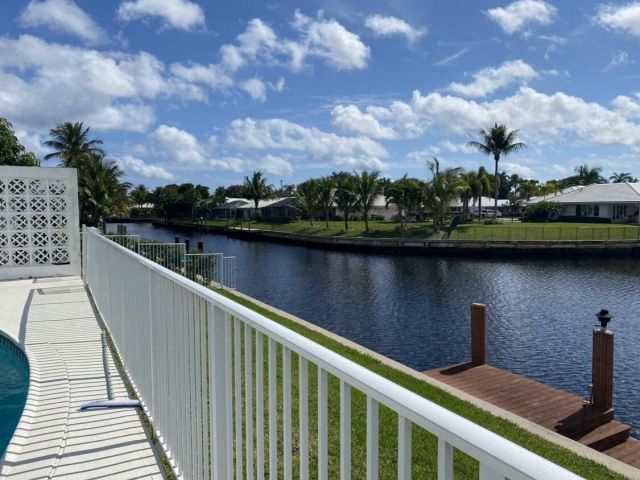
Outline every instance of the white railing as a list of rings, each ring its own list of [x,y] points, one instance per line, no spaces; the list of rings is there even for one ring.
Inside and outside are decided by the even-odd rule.
[[[388,449],[379,449],[379,416],[393,415],[398,426],[391,429],[397,437],[397,449],[393,453],[398,478],[409,479],[421,460],[437,457],[438,480],[453,479],[455,448],[479,461],[480,479],[575,479],[579,477],[542,458],[396,384],[293,331],[233,301],[179,275],[103,237],[92,230],[86,230],[85,279],[127,369],[128,374],[178,474],[186,479],[294,478],[308,479],[312,473],[320,479],[337,478],[350,479],[353,470],[366,473],[368,479],[378,478],[380,457],[389,454]],[[417,450],[426,444],[412,435],[424,435],[425,430],[437,437],[437,451]],[[363,450],[362,465],[355,464],[362,458],[353,454]]]

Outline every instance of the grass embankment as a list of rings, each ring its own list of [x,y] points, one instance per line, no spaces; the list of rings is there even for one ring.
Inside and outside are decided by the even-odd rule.
[[[399,223],[393,222],[369,221],[370,230],[366,231],[364,221],[349,221],[349,230],[345,230],[343,221],[330,221],[327,229],[325,222],[314,221],[314,226],[310,225],[308,221],[301,221],[284,224],[261,222],[227,222],[223,220],[211,220],[206,223],[212,226],[258,230],[297,234],[313,235],[331,237],[343,237],[348,238],[353,237],[376,238],[423,238],[427,239],[433,237],[433,223],[427,222],[407,223],[405,228],[401,228]]]
[[[540,223],[531,223],[511,222],[506,218],[503,223],[491,225],[467,223],[459,225],[448,239],[453,240],[505,241],[532,240],[562,241],[619,240],[640,240],[640,225],[614,225],[595,223],[564,223],[560,222]],[[447,238],[443,231],[435,235],[432,222],[407,223],[403,228],[399,223],[374,221],[369,222],[370,230],[366,231],[364,221],[349,221],[349,230],[344,230],[344,221],[330,221],[327,229],[325,222],[314,222],[314,227],[304,221],[281,224],[262,222],[246,222],[219,220],[211,220],[206,223],[213,226],[246,230],[260,230],[284,233],[312,235],[330,237],[357,238],[399,238],[429,240]]]
[[[477,225],[467,224],[459,225],[449,238],[456,240],[499,240],[503,241],[518,240],[583,241],[588,240],[640,240],[640,227],[636,225],[617,225],[582,223],[564,223],[560,222],[542,223],[511,223],[505,220],[505,223],[492,225]]]
[[[297,332],[384,377],[558,464],[586,478],[600,480],[625,478],[604,466],[545,440],[506,420],[497,417],[436,387],[394,368],[307,327],[263,308],[227,290],[217,290],[223,295]],[[379,415],[379,456],[380,478],[395,478],[397,474],[397,414],[381,405]],[[354,479],[366,478],[366,398],[362,393],[353,389],[352,395],[352,475]],[[413,478],[437,478],[437,438],[433,435],[415,426],[413,430]],[[329,410],[329,478],[339,478],[339,444],[340,432],[339,409],[339,379],[329,375]],[[309,433],[311,478],[317,476],[317,368],[310,364],[309,373]],[[296,478],[299,470],[298,377],[298,361],[295,353],[292,357],[292,395],[293,473]],[[283,475],[282,429],[282,348],[278,347],[277,358],[279,479]],[[455,478],[465,479],[478,478],[478,462],[461,452],[454,451]],[[268,432],[267,357],[267,347],[264,343],[265,432]],[[265,441],[265,457],[268,463],[268,442]],[[269,471],[265,464],[265,472]]]

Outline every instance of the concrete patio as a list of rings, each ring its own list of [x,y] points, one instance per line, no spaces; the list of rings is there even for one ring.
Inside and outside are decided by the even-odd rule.
[[[74,276],[0,282],[0,329],[23,347],[30,362],[30,384],[28,398],[22,417],[0,467],[0,478],[25,479],[60,478],[87,479],[107,478],[111,479],[164,478],[136,409],[117,409],[80,411],[78,407],[86,401],[107,399],[107,384],[102,352],[101,330],[80,277]],[[114,398],[127,398],[126,389],[116,369],[111,353],[107,350],[107,362]]]

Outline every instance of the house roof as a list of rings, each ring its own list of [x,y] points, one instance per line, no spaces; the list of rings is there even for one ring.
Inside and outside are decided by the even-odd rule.
[[[625,203],[640,204],[640,183],[615,183],[611,184],[596,184],[578,187],[553,197],[539,197],[530,201],[529,203],[536,203],[542,201],[546,201],[567,204],[592,204],[615,203]]]
[[[260,209],[271,206],[286,199],[290,197],[282,197],[280,198],[270,199],[264,200],[260,200],[257,208]],[[246,200],[246,204],[238,206],[237,208],[242,209],[254,209],[255,205],[253,200]]]

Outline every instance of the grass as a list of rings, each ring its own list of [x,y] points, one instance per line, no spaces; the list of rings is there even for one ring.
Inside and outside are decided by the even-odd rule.
[[[553,241],[564,240],[640,240],[640,227],[636,225],[617,225],[582,223],[564,223],[560,222],[546,223],[506,223],[491,225],[477,225],[467,224],[459,225],[451,235],[451,239],[470,240],[549,240]]]
[[[507,241],[526,240],[572,241],[603,240],[640,240],[640,225],[614,225],[594,223],[529,223],[511,222],[506,218],[502,223],[493,225],[477,224],[463,224],[458,226],[450,236],[451,240]],[[328,229],[324,222],[314,221],[313,227],[306,221],[279,224],[262,222],[244,222],[220,220],[208,220],[207,224],[213,226],[269,231],[294,234],[302,234],[329,237],[356,238],[400,238],[422,240],[432,240],[441,238],[442,234],[434,234],[432,222],[408,223],[403,229],[397,222],[369,221],[370,230],[366,231],[364,221],[349,221],[349,230],[344,230],[344,221],[330,221]],[[442,230],[447,230],[445,225]]]
[[[436,387],[394,368],[305,326],[270,311],[227,290],[218,290],[221,294],[297,332],[384,377],[470,420],[583,477],[600,480],[625,478],[604,466],[545,440],[514,424],[491,414]],[[397,471],[397,414],[381,405],[379,417],[379,456],[380,478],[395,478]],[[354,479],[365,478],[366,452],[366,397],[354,389],[352,393],[352,475]],[[413,478],[437,478],[437,438],[433,435],[415,426],[413,430]],[[339,478],[339,380],[329,374],[329,478]],[[315,366],[309,366],[309,417],[310,469],[312,479],[317,473],[317,447],[315,434],[317,426],[317,372]],[[292,355],[292,403],[294,478],[298,471],[298,363],[296,355]],[[282,350],[279,346],[277,358],[279,470],[278,479],[282,477]],[[456,478],[478,478],[478,462],[456,450],[454,460]],[[266,384],[265,379],[265,433],[268,426]],[[267,370],[267,350],[265,345],[265,377]]]
[[[366,231],[364,221],[349,221],[349,229],[345,230],[343,221],[329,221],[329,228],[324,221],[315,221],[312,227],[308,221],[301,221],[284,224],[261,222],[232,222],[228,223],[224,220],[210,220],[206,224],[216,226],[241,228],[245,230],[249,228],[253,229],[286,233],[336,237],[393,238],[430,238],[433,234],[433,224],[429,222],[420,222],[407,224],[406,228],[401,228],[399,223],[383,221],[369,221],[370,230]]]

